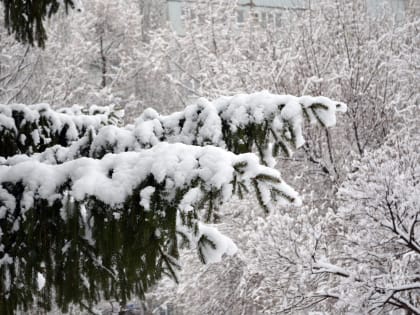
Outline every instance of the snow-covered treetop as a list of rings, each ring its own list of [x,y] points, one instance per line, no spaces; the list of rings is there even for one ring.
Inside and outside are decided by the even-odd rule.
[[[269,210],[280,204],[301,205],[299,194],[282,180],[278,171],[272,168],[272,158],[281,148],[286,155],[303,144],[302,127],[304,119],[327,127],[335,124],[335,112],[347,110],[345,105],[323,97],[303,97],[283,96],[262,92],[220,98],[212,102],[201,99],[181,112],[163,117],[151,109],[146,110],[133,125],[117,127],[113,108],[91,108],[90,116],[78,106],[56,112],[46,105],[0,107],[0,136],[3,143],[10,143],[2,148],[0,164],[0,271],[4,280],[0,285],[0,301],[5,300],[12,310],[26,306],[35,299],[41,299],[48,310],[55,295],[57,305],[64,310],[72,303],[93,303],[102,297],[126,301],[134,294],[141,295],[165,273],[176,278],[178,250],[182,242],[196,248],[202,262],[218,262],[223,255],[235,253],[236,247],[231,240],[212,227],[200,222],[212,221],[218,214],[214,211],[234,193],[243,194],[254,190],[262,208]],[[34,286],[35,279],[42,279],[42,295],[37,294],[40,285]],[[251,151],[259,152],[260,158]]]

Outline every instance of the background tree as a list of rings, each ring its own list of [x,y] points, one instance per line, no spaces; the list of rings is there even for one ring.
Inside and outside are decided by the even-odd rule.
[[[131,1],[120,3],[105,1],[90,1],[85,3],[81,12],[72,10],[67,13],[59,11],[44,23],[49,35],[48,45],[43,49],[25,46],[18,43],[3,29],[1,54],[3,75],[7,78],[9,72],[12,79],[0,81],[1,102],[6,104],[15,102],[32,103],[41,101],[50,103],[54,106],[71,106],[75,104],[93,104],[102,105],[117,104],[126,107],[127,117],[133,112],[134,117],[149,105],[159,109],[164,108],[160,104],[170,103],[171,96],[166,92],[165,82],[162,82],[163,87],[158,85],[160,78],[156,77],[152,78],[145,68],[149,58],[144,46],[149,31],[164,24],[166,12],[162,1]],[[4,17],[0,16],[2,22]]]
[[[386,143],[376,150],[368,153],[356,166],[356,171],[350,174],[339,191],[339,197],[342,201],[336,216],[331,216],[331,225],[338,224],[343,227],[334,231],[336,244],[332,246],[329,256],[316,258],[312,266],[314,273],[324,275],[329,279],[325,295],[339,300],[338,306],[344,310],[362,311],[380,314],[398,309],[410,314],[420,314],[420,284],[417,274],[419,269],[420,253],[420,216],[418,192],[420,175],[418,161],[420,156],[417,149],[419,140],[419,106],[412,106],[401,112],[397,113],[401,121],[396,124],[400,127],[388,137]],[[352,222],[345,226],[344,222]]]
[[[272,215],[264,222],[253,223],[252,219],[237,215],[255,208],[253,201],[241,206],[235,203],[226,207],[227,211],[220,215],[226,217],[223,226],[243,249],[242,256],[230,259],[222,266],[199,266],[187,252],[188,270],[195,268],[200,275],[182,274],[182,284],[174,288],[165,282],[152,296],[155,301],[161,299],[192,313],[225,313],[227,308],[239,313],[255,308],[269,313],[306,311],[306,309],[335,312],[349,308],[349,299],[342,303],[313,290],[319,286],[335,288],[334,282],[325,282],[325,275],[312,276],[312,254],[320,252],[325,257],[334,257],[334,248],[342,246],[335,242],[334,225],[329,223],[340,203],[335,194],[351,169],[352,161],[381,146],[389,132],[396,128],[400,118],[395,115],[396,111],[418,103],[418,73],[414,70],[418,61],[418,8],[414,2],[409,5],[404,20],[395,21],[390,14],[368,15],[362,2],[325,1],[321,3],[312,3],[311,10],[281,12],[284,22],[278,30],[273,24],[266,28],[253,18],[237,25],[235,7],[226,6],[222,9],[213,3],[213,11],[218,13],[198,20],[202,7],[191,4],[189,9],[198,13],[186,16],[185,36],[166,41],[161,47],[164,57],[178,69],[170,79],[180,95],[216,93],[217,89],[240,90],[250,86],[275,90],[281,93],[323,93],[345,99],[351,106],[346,119],[339,122],[341,128],[325,130],[313,128],[306,138],[306,145],[291,158],[280,157],[279,161],[285,177],[303,192],[305,205],[302,209],[292,209],[287,213]],[[358,299],[355,308],[359,302],[372,307],[375,301]],[[214,55],[215,42],[218,48],[219,58]],[[196,294],[198,282],[201,294]],[[176,60],[176,51],[182,51]],[[347,245],[349,253],[354,247]],[[338,224],[347,225],[344,219]],[[298,181],[301,176],[307,180]]]

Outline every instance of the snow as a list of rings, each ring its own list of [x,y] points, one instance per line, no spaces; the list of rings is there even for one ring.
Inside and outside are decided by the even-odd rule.
[[[140,195],[140,205],[147,211],[151,210],[150,209],[150,199],[154,192],[155,192],[155,188],[151,186],[148,186],[141,190]]]
[[[409,290],[416,289],[420,289],[420,282],[415,282],[413,283],[412,283],[395,287],[388,288],[390,289],[388,290],[399,291]]]
[[[12,257],[10,257],[6,252],[2,258],[0,258],[0,266],[4,264],[6,265],[7,264],[13,264],[13,262],[14,262]]]
[[[326,259],[320,259],[315,263],[313,264],[313,268],[318,271],[315,271],[321,273],[326,272],[338,274],[340,274],[347,277],[350,277],[350,273],[344,269],[340,267],[334,265],[326,261],[324,260]]]
[[[44,288],[46,281],[45,277],[39,272],[37,274],[37,279],[36,277],[38,291],[40,291]]]
[[[336,117],[335,113],[338,112],[345,113],[347,110],[347,105],[343,103],[333,101],[327,97],[321,96],[315,97],[305,96],[301,96],[299,102],[306,108],[310,108],[311,105],[316,104],[321,104],[327,107],[327,110],[322,110],[316,111],[316,114],[326,127],[330,127],[336,125]],[[314,112],[312,111],[307,111],[311,118],[311,123],[315,123]]]
[[[21,105],[12,105],[24,112],[26,121],[36,121],[40,119],[40,115],[47,118],[52,128],[46,135],[33,132],[32,137],[35,144],[42,140],[46,143],[50,142],[52,134],[59,132],[65,123],[69,125],[66,135],[70,143],[69,147],[53,146],[41,153],[31,155],[41,161],[53,164],[66,162],[80,157],[80,149],[88,147],[89,156],[100,157],[107,153],[119,153],[129,151],[138,151],[152,147],[163,141],[196,145],[213,145],[227,149],[223,133],[223,125],[228,126],[232,132],[254,123],[262,124],[266,120],[275,136],[273,142],[282,141],[289,153],[303,145],[305,141],[302,134],[303,125],[305,118],[302,109],[310,109],[314,103],[317,107],[307,111],[310,123],[316,123],[318,118],[326,126],[334,126],[336,119],[336,112],[343,112],[347,109],[345,104],[339,103],[324,97],[277,95],[264,91],[251,94],[240,94],[230,97],[224,96],[213,101],[209,101],[203,98],[197,100],[196,104],[188,106],[184,111],[165,116],[159,114],[153,109],[146,109],[133,126],[119,127],[115,125],[106,125],[109,118],[113,113],[114,107],[108,107],[100,108],[92,105],[89,112],[96,115],[90,116],[83,114],[81,106],[62,109],[59,113],[54,112],[45,103],[26,108]],[[0,123],[11,116],[11,109],[0,105]],[[267,165],[273,166],[275,162],[272,158],[270,150],[265,149],[263,158]],[[17,157],[13,157],[6,161],[8,165],[17,163]],[[294,135],[295,143],[290,143],[291,131]],[[78,133],[84,130],[81,139]],[[17,128],[9,126],[10,131]],[[20,162],[26,157],[19,157]],[[323,104],[320,109],[318,104]],[[89,143],[92,136],[93,142]]]
[[[229,200],[232,195],[234,178],[250,188],[255,180],[260,187],[267,207],[272,208],[279,202],[287,202],[292,198],[297,205],[300,199],[296,191],[283,182],[278,171],[260,164],[257,155],[250,153],[236,155],[223,149],[212,146],[201,147],[182,144],[173,144],[162,142],[149,149],[136,152],[126,152],[105,155],[102,159],[82,158],[58,164],[46,164],[35,158],[23,157],[16,164],[0,165],[0,183],[21,183],[24,188],[19,218],[14,220],[12,231],[4,231],[5,233],[18,231],[26,211],[30,210],[36,200],[41,199],[47,200],[51,204],[59,199],[64,204],[59,216],[66,221],[68,216],[64,205],[81,201],[80,213],[84,226],[84,237],[92,247],[95,243],[92,234],[90,215],[83,202],[90,196],[109,205],[114,220],[119,220],[123,210],[122,205],[132,194],[134,189],[140,186],[151,177],[168,190],[162,195],[170,201],[177,196],[173,193],[179,188],[189,188],[178,205],[178,213],[185,213],[203,210],[195,208],[209,192],[219,192],[217,203]],[[177,226],[178,231],[185,231],[190,234],[192,244],[199,242],[201,236],[205,235],[216,247],[206,244],[202,245],[201,251],[207,262],[218,262],[225,254],[232,255],[238,250],[231,239],[218,232],[216,228],[205,225],[197,221],[199,229],[198,234],[186,227]],[[15,199],[4,187],[0,192],[2,202],[1,217],[8,217],[8,213],[12,214],[16,207]],[[156,191],[156,187],[148,185],[140,190],[140,205],[147,211],[159,211],[159,215],[165,216],[160,209],[150,209],[151,197]],[[70,245],[69,241],[62,249],[62,253],[67,251]],[[64,184],[68,185],[65,191],[61,191]],[[234,170],[237,165],[241,165],[240,170]],[[273,193],[277,196],[273,201]]]
[[[4,189],[1,186],[0,188],[0,201],[1,199],[3,205],[0,208],[0,219],[6,218],[5,217],[8,210],[9,209],[14,210],[16,206],[16,200],[14,196],[10,194]]]
[[[182,225],[180,217],[178,215],[177,222],[177,230],[187,237],[189,241],[191,249],[200,249],[206,263],[215,263],[220,262],[225,255],[231,256],[237,253],[238,249],[234,242],[228,237],[222,234],[216,227],[198,222],[197,222],[197,231],[194,231]],[[200,243],[200,239],[204,236],[214,245],[214,247],[209,244],[205,243]]]
[[[89,289],[90,288],[90,284],[87,277],[85,275],[81,274],[81,276],[82,282],[85,287],[85,288]]]
[[[68,241],[62,248],[61,250],[62,254],[66,253],[68,249],[69,249],[71,245],[71,241]]]
[[[199,188],[195,187],[195,188],[190,189],[184,196],[179,205],[179,208],[182,212],[187,213],[194,210],[194,204],[198,202],[203,196],[202,192]]]
[[[10,291],[11,283],[11,277],[9,269],[6,268],[4,282],[3,281],[4,285],[5,291],[6,292]],[[0,265],[2,265],[4,261],[7,263],[8,263],[8,261],[4,258],[6,258],[10,257],[6,254],[1,260],[0,258]],[[13,262],[9,262],[11,264]]]
[[[201,147],[179,144],[160,143],[150,149],[139,152],[125,152],[117,154],[108,154],[102,159],[82,158],[56,165],[45,164],[35,159],[28,158],[14,165],[0,165],[0,182],[22,183],[25,188],[22,200],[22,210],[25,211],[31,208],[35,199],[35,192],[38,197],[47,200],[51,203],[55,200],[63,197],[59,190],[68,180],[72,181],[68,192],[75,201],[82,201],[89,196],[94,196],[99,200],[113,207],[119,207],[131,194],[134,188],[139,186],[151,174],[158,183],[165,182],[165,186],[179,187],[186,187],[194,180],[199,180],[202,184],[200,189],[210,191],[215,189],[223,191],[222,200],[226,200],[231,196],[233,176],[247,185],[251,185],[252,179],[261,176],[271,176],[276,181],[264,183],[264,191],[268,199],[270,189],[276,189],[293,199],[298,199],[298,193],[282,181],[279,171],[260,165],[257,156],[251,153],[247,154],[237,155],[219,148],[210,146]],[[150,197],[153,192],[153,187],[146,187],[141,192],[141,205],[147,209],[150,205]],[[4,206],[11,211],[15,208],[14,198],[3,188],[0,192],[4,201]],[[241,173],[237,173],[233,166],[244,162]],[[6,215],[2,208],[2,216]]]
[[[87,111],[78,106],[74,106],[70,108],[65,108],[55,111],[47,104],[42,103],[33,105],[11,104],[5,105],[0,103],[0,131],[5,132],[7,131],[15,137],[15,141],[24,144],[27,137],[31,137],[33,143],[26,149],[30,152],[34,149],[41,143],[50,143],[52,137],[59,137],[64,130],[67,142],[77,141],[83,135],[88,128],[92,128],[96,130],[109,123],[115,123],[121,115],[120,111],[113,106],[103,107],[92,106],[92,108],[87,110],[90,114],[84,113]]]
[[[199,232],[197,236],[196,236],[198,240],[204,234],[210,241],[214,243],[215,247],[216,248],[206,245],[202,248],[202,252],[205,257],[206,263],[216,263],[221,261],[223,256],[226,255],[233,256],[238,250],[238,249],[234,242],[228,237],[222,234],[215,228],[211,226],[199,223]]]
[[[286,139],[291,130],[295,136],[295,145],[288,150],[296,149],[303,145],[305,141],[302,134],[303,124],[306,116],[303,115],[303,108],[307,109],[311,123],[316,123],[315,114],[322,123],[327,127],[335,125],[336,119],[336,112],[346,112],[346,105],[323,97],[313,97],[307,96],[297,97],[289,95],[277,95],[265,91],[251,94],[240,94],[229,97],[225,96],[212,101],[201,98],[181,112],[177,112],[170,115],[160,115],[154,110],[150,108],[145,110],[141,116],[137,119],[135,125],[122,128],[112,125],[101,128],[96,135],[90,148],[92,156],[99,155],[103,152],[109,152],[111,147],[113,153],[129,151],[138,151],[145,148],[150,148],[163,141],[196,145],[213,145],[223,148],[227,148],[223,134],[223,125],[228,126],[232,133],[251,124],[263,124],[266,120],[278,139],[283,139],[283,132]],[[70,160],[65,155],[71,155],[72,149],[64,150],[60,149],[60,161]],[[290,126],[290,130],[283,131],[285,126]],[[323,107],[315,106],[321,103]]]
[[[4,115],[0,115],[0,131],[4,129],[8,129],[14,131],[12,132],[16,132],[16,128],[14,120],[9,116]],[[2,108],[0,106],[0,113]],[[8,113],[10,112],[8,111],[7,111]]]

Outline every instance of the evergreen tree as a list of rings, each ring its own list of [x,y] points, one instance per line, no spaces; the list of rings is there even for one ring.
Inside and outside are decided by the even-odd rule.
[[[179,112],[164,117],[151,109],[146,110],[133,125],[119,126],[121,115],[112,107],[83,109],[76,107],[54,111],[47,105],[0,105],[0,266],[0,314],[13,314],[16,309],[26,310],[34,304],[49,311],[54,303],[64,312],[72,303],[87,308],[101,299],[115,299],[124,304],[132,295],[143,296],[147,289],[165,274],[175,279],[179,265],[177,261],[180,246],[188,245],[196,249],[201,262],[215,262],[236,252],[236,246],[231,240],[204,222],[217,220],[217,208],[235,193],[241,195],[254,190],[262,208],[268,211],[279,204],[301,204],[298,193],[283,181],[278,171],[274,169],[273,156],[282,151],[286,154],[303,145],[302,126],[304,120],[327,127],[335,124],[336,112],[345,111],[347,106],[324,97],[300,97],[276,95],[262,92],[219,98],[212,102],[203,99]]]
[[[14,33],[17,40],[26,43],[34,45],[35,41],[40,47],[44,47],[47,36],[44,24],[45,18],[50,17],[58,11],[60,7],[60,4],[63,4],[67,13],[69,7],[74,9],[76,1],[72,0],[35,0],[31,1],[21,0],[2,0],[4,8],[5,22],[5,26],[10,33]]]

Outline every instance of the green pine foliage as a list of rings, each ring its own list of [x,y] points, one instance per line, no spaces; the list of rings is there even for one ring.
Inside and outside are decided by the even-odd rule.
[[[77,107],[62,109],[56,112],[46,104],[40,104],[28,106],[19,104],[9,105],[0,105],[0,138],[2,142],[0,146],[0,157],[9,157],[18,154],[31,154],[44,151],[48,148],[55,145],[66,147],[83,137],[90,138],[92,129],[98,131],[102,126],[111,124],[116,125],[121,124],[122,112],[114,106],[104,107],[93,106],[88,110]]]
[[[0,207],[2,213],[0,217],[1,241],[2,247],[0,251],[2,263],[0,269],[3,280],[0,285],[1,314],[12,314],[14,309],[21,308],[25,311],[35,303],[49,311],[53,302],[64,312],[70,304],[90,305],[103,299],[112,298],[124,303],[134,295],[142,297],[147,289],[165,274],[176,278],[178,250],[178,232],[177,219],[178,213],[183,225],[191,235],[199,235],[198,221],[203,217],[211,219],[215,208],[225,200],[223,192],[233,188],[229,181],[219,185],[206,182],[201,174],[207,174],[208,168],[199,165],[194,177],[178,186],[169,185],[177,179],[168,176],[160,180],[151,173],[138,183],[121,203],[114,204],[100,200],[100,195],[88,194],[79,200],[72,196],[81,180],[74,174],[79,171],[68,162],[61,165],[46,165],[45,171],[56,180],[61,176],[52,192],[45,192],[49,183],[33,185],[35,180],[30,174],[14,175],[22,165],[4,166],[5,172],[1,172]],[[253,168],[250,160],[244,160],[241,172],[235,171],[235,163],[231,167],[234,182],[249,186],[246,168]],[[257,183],[264,182],[268,177],[273,184],[272,194],[280,180],[270,173],[270,169],[262,167],[253,180]],[[203,247],[209,246],[215,248],[214,243],[203,233],[196,244],[199,256],[204,263]],[[127,168],[121,163],[113,168],[100,167],[102,173],[111,180],[115,180],[114,175]],[[185,195],[195,189],[201,193],[191,203],[191,209],[183,210],[181,204]],[[141,191],[148,187],[154,187],[149,206],[145,207],[141,202]],[[45,274],[46,284],[38,293],[35,280],[38,273]],[[203,149],[194,164],[200,164],[207,152]],[[181,164],[183,155],[178,156]],[[10,206],[10,199],[16,203]],[[68,169],[64,175],[62,168]]]
[[[69,8],[74,8],[74,0],[34,0],[30,1],[24,0],[1,0],[4,8],[5,26],[8,29],[9,33],[14,33],[17,40],[24,43],[29,43],[31,46],[37,43],[39,47],[44,47],[47,36],[44,24],[46,18],[49,18],[59,10],[60,4],[64,4],[65,9],[67,13]]]
[[[304,121],[311,124],[317,123],[326,128],[335,124],[335,113],[346,111],[346,105],[323,97],[299,97],[276,95],[265,92],[246,95],[238,95],[234,97],[223,97],[212,102],[203,101],[188,107],[183,111],[164,116],[148,108],[139,118],[133,128],[109,126],[100,130],[93,141],[87,141],[91,134],[86,134],[80,138],[81,142],[71,143],[75,148],[67,149],[74,154],[83,141],[84,150],[88,155],[72,155],[71,158],[84,156],[100,158],[109,153],[115,153],[149,148],[162,141],[173,143],[179,142],[199,146],[212,145],[224,148],[236,154],[251,152],[257,152],[263,164],[269,165],[269,160],[281,154],[289,156],[303,144],[302,132]],[[60,157],[57,156],[57,148],[47,151],[56,156],[56,162],[60,163],[64,157],[70,158],[67,153],[60,149]]]
[[[335,113],[345,106],[324,98],[324,105],[319,107],[320,100],[316,99],[285,97],[263,93],[249,96],[254,99],[264,98],[265,107],[251,102],[240,102],[232,97],[187,108],[182,112],[163,117],[150,110],[146,111],[133,126],[118,127],[119,118],[114,109],[67,109],[56,112],[45,105],[26,106],[22,105],[0,106],[0,276],[0,314],[13,314],[17,310],[25,311],[36,305],[48,311],[55,305],[65,313],[72,303],[87,309],[102,299],[115,299],[123,304],[135,295],[141,297],[165,274],[176,279],[180,246],[187,244],[196,248],[199,259],[204,263],[211,261],[209,253],[218,250],[218,237],[207,233],[201,222],[213,222],[218,218],[216,209],[235,192],[241,197],[254,191],[262,207],[268,211],[279,202],[299,205],[299,195],[282,180],[278,171],[260,164],[259,159],[249,152],[257,152],[263,162],[282,147],[287,154],[301,145],[300,136],[304,113],[309,112],[307,119],[323,122],[322,126],[331,126],[335,121]],[[108,195],[121,188],[122,194],[115,200],[109,199]],[[42,274],[46,284],[40,287],[37,279]],[[44,179],[37,167],[50,177]],[[279,99],[290,102],[275,104]],[[237,111],[244,113],[241,118]]]

